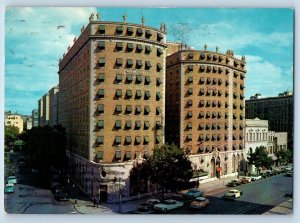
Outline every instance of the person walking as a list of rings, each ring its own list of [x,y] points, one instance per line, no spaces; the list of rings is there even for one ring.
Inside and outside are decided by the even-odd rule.
[[[99,203],[100,202],[98,196],[96,199],[96,207],[98,207]]]
[[[96,198],[94,196],[93,201],[94,207],[96,207]]]

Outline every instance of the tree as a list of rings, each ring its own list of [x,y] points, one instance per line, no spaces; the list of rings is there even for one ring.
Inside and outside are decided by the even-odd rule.
[[[15,141],[17,138],[19,134],[19,128],[15,126],[5,126],[5,145],[8,146],[9,146],[10,143]]]
[[[147,192],[148,182],[150,176],[152,172],[148,158],[141,163],[135,163],[133,166],[133,167],[130,172],[130,193],[131,195],[135,195],[139,193],[143,193]]]
[[[254,153],[251,153],[248,157],[248,162],[250,165],[254,165],[256,167],[257,173],[258,175],[260,167],[261,168],[267,168],[269,169],[271,167],[273,160],[271,157],[269,157],[265,147],[262,146],[258,147],[257,147]]]
[[[62,126],[58,125],[53,127],[48,126],[40,127],[35,127],[23,134],[21,138],[26,142],[25,152],[27,153],[30,159],[30,163],[33,167],[40,168],[45,170],[49,170],[51,166],[58,168],[64,168],[67,164],[65,151],[66,147],[66,134],[65,130]]]
[[[282,164],[286,165],[287,164],[292,163],[292,154],[291,150],[287,149],[283,149],[279,150],[276,154],[277,159],[278,163],[278,164]]]
[[[175,189],[178,182],[186,182],[192,177],[193,173],[192,166],[190,161],[187,156],[182,149],[177,148],[174,144],[170,145],[161,145],[161,147],[154,148],[153,155],[149,157],[149,163],[151,171],[150,172],[150,180],[154,183],[159,184],[162,190],[162,199],[164,199],[164,195],[165,189]]]

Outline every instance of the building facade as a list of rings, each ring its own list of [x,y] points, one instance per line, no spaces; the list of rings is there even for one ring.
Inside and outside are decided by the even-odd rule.
[[[261,119],[268,120],[269,122],[269,126],[272,131],[279,132],[287,132],[288,136],[288,147],[293,150],[293,130],[294,104],[293,106],[294,101],[292,92],[288,91],[281,93],[276,97],[269,97],[263,98],[259,93],[254,96],[250,97],[250,100],[246,100],[246,119],[252,119],[257,117]]]
[[[119,189],[122,184],[122,193],[125,198],[130,195],[129,174],[134,160],[150,154],[154,147],[164,143],[165,71],[165,57],[166,41],[165,30],[163,26],[159,29],[146,26],[143,20],[141,25],[126,23],[126,16],[123,22],[108,22],[96,20],[91,16],[88,26],[82,28],[82,32],[78,39],[74,39],[74,44],[59,62],[59,123],[66,128],[68,143],[68,154],[70,162],[70,167],[73,171],[72,176],[82,190],[92,197],[99,196],[101,201],[111,201],[119,199]],[[120,184],[116,183],[117,176]]]
[[[28,115],[22,115],[23,123],[23,129],[24,131],[29,130],[32,128],[32,117]]]
[[[245,76],[246,72],[245,65],[245,58],[239,59],[235,58],[232,51],[228,50],[226,54],[219,53],[217,48],[216,52],[207,51],[205,45],[205,50],[194,50],[190,48],[183,49],[167,57],[166,90],[166,142],[175,144],[189,153],[191,161],[196,165],[198,169],[202,169],[208,172],[210,177],[222,177],[237,174],[238,170],[243,170],[244,166],[244,141],[245,111],[244,106]]]
[[[261,146],[265,147],[268,154],[274,161],[275,166],[277,161],[276,153],[282,149],[287,150],[287,132],[282,132],[278,133],[273,131],[270,131],[269,128],[268,120],[261,120],[258,118],[253,119],[246,119],[245,138],[245,152],[247,156],[255,152],[256,148]],[[248,167],[248,171],[254,173],[256,172],[255,167],[252,165]]]
[[[32,127],[36,127],[39,126],[39,116],[38,109],[34,109],[33,111],[32,109],[32,117],[31,115],[32,119]]]
[[[57,125],[58,123],[58,100],[59,88],[58,86],[54,86],[56,87],[51,88],[49,92],[49,125],[52,126]]]
[[[40,100],[39,98],[38,104],[38,108],[39,122],[39,126],[43,127],[49,124],[49,95],[47,92]]]
[[[11,114],[7,114],[4,121],[5,122],[5,126],[14,126],[18,128],[19,129],[19,133],[22,133],[23,131],[23,120],[21,115],[15,114],[9,113]]]

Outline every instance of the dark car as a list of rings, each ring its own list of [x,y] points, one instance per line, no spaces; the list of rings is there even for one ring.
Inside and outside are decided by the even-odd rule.
[[[68,193],[67,193],[63,191],[60,191],[54,195],[55,199],[59,201],[68,201],[69,200],[69,196]]]

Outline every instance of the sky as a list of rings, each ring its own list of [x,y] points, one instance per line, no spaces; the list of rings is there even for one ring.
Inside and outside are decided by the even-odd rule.
[[[240,59],[243,54],[246,58],[246,85],[245,94],[247,99],[256,93],[260,93],[264,96],[276,96],[280,93],[287,90],[293,90],[293,57],[294,41],[293,37],[294,17],[294,10],[290,9],[221,8],[78,8],[61,8],[57,7],[47,8],[18,7],[20,8],[7,8],[5,18],[5,110],[30,115],[32,110],[38,107],[37,101],[54,86],[58,84],[58,61],[67,50],[68,45],[72,45],[74,36],[78,37],[82,25],[87,25],[90,14],[99,12],[103,21],[123,21],[122,16],[127,14],[127,22],[141,24],[141,17],[145,16],[145,25],[159,28],[161,22],[166,23],[168,31],[167,36],[167,41],[182,41],[195,49],[203,50],[206,43],[209,50],[214,51],[218,45],[220,53],[225,53],[229,49],[234,51],[234,56]]]

